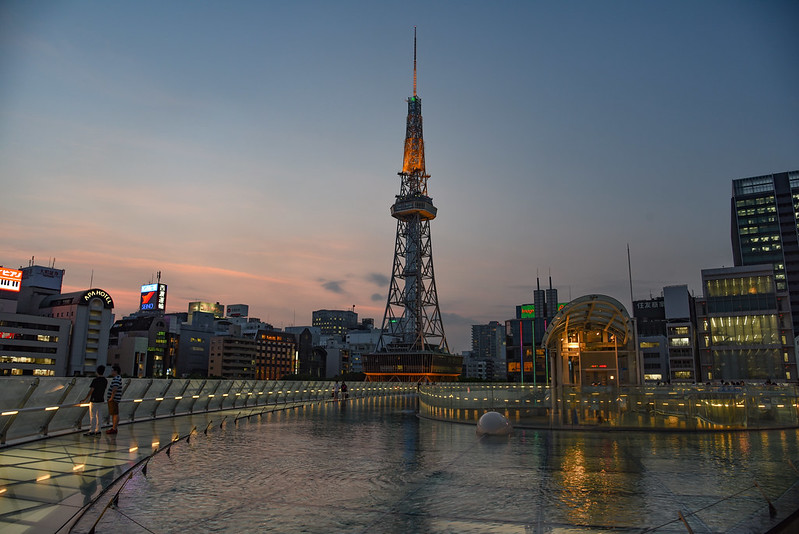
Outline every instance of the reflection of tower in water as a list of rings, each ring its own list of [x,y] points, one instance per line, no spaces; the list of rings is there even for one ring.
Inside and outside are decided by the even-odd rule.
[[[413,96],[408,99],[408,110],[402,170],[397,174],[401,177],[400,191],[391,207],[391,214],[397,221],[393,267],[381,334],[376,353],[364,356],[364,372],[370,380],[434,381],[446,378],[450,380],[460,374],[461,357],[449,354],[438,302],[433,266],[430,221],[436,217],[437,211],[428,193],[427,184],[430,175],[426,172],[422,126],[421,101],[416,92],[416,37],[414,29],[414,77]]]

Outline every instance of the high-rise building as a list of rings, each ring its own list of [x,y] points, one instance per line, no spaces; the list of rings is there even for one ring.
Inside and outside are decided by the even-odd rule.
[[[470,360],[473,364],[479,361],[485,362],[483,369],[485,380],[506,380],[507,376],[505,346],[506,342],[505,325],[497,321],[492,321],[487,324],[481,325],[472,325],[472,347]]]
[[[455,379],[462,371],[462,356],[450,354],[445,335],[438,300],[433,265],[430,223],[437,215],[437,209],[428,193],[428,180],[430,176],[426,170],[422,125],[421,100],[416,93],[416,37],[414,32],[414,73],[413,96],[409,97],[402,171],[398,173],[401,179],[400,190],[391,209],[391,214],[397,221],[393,265],[381,335],[376,352],[363,356],[363,368],[368,380],[434,381]]]
[[[799,170],[733,180],[732,185],[731,220],[731,236],[734,262],[734,266],[769,264],[773,266],[776,292],[788,291],[795,333],[799,331],[799,216]]]

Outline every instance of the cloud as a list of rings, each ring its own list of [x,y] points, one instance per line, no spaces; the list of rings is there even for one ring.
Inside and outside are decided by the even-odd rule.
[[[339,281],[328,281],[321,284],[323,288],[334,293],[341,294],[345,293],[345,292],[342,286],[343,282]]]
[[[385,296],[381,294],[377,293],[375,293],[371,295],[371,300],[377,302],[377,301],[381,301],[385,299]]]
[[[453,313],[442,313],[442,320],[445,325],[452,325],[469,326],[476,324],[482,324],[480,320],[468,317]]]
[[[385,287],[389,284],[390,278],[380,273],[371,273],[367,275],[367,280],[373,283],[378,286]]]

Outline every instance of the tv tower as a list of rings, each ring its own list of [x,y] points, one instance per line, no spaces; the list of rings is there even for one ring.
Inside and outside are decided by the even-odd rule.
[[[397,226],[392,274],[381,334],[376,353],[364,357],[364,371],[369,379],[411,381],[453,379],[460,374],[461,357],[449,354],[438,302],[433,266],[430,221],[436,217],[437,210],[428,194],[428,180],[430,176],[426,171],[422,125],[421,102],[416,89],[416,28],[414,28],[413,96],[407,99],[408,110],[402,170],[397,174],[401,177],[400,191],[391,207],[391,214],[397,221]]]

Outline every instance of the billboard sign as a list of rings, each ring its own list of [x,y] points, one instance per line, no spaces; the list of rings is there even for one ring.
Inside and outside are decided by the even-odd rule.
[[[22,278],[22,271],[13,269],[4,268],[0,268],[0,290],[3,290],[15,292],[19,292]]]
[[[140,309],[142,311],[164,311],[165,309],[167,286],[164,284],[149,284],[141,286]]]

